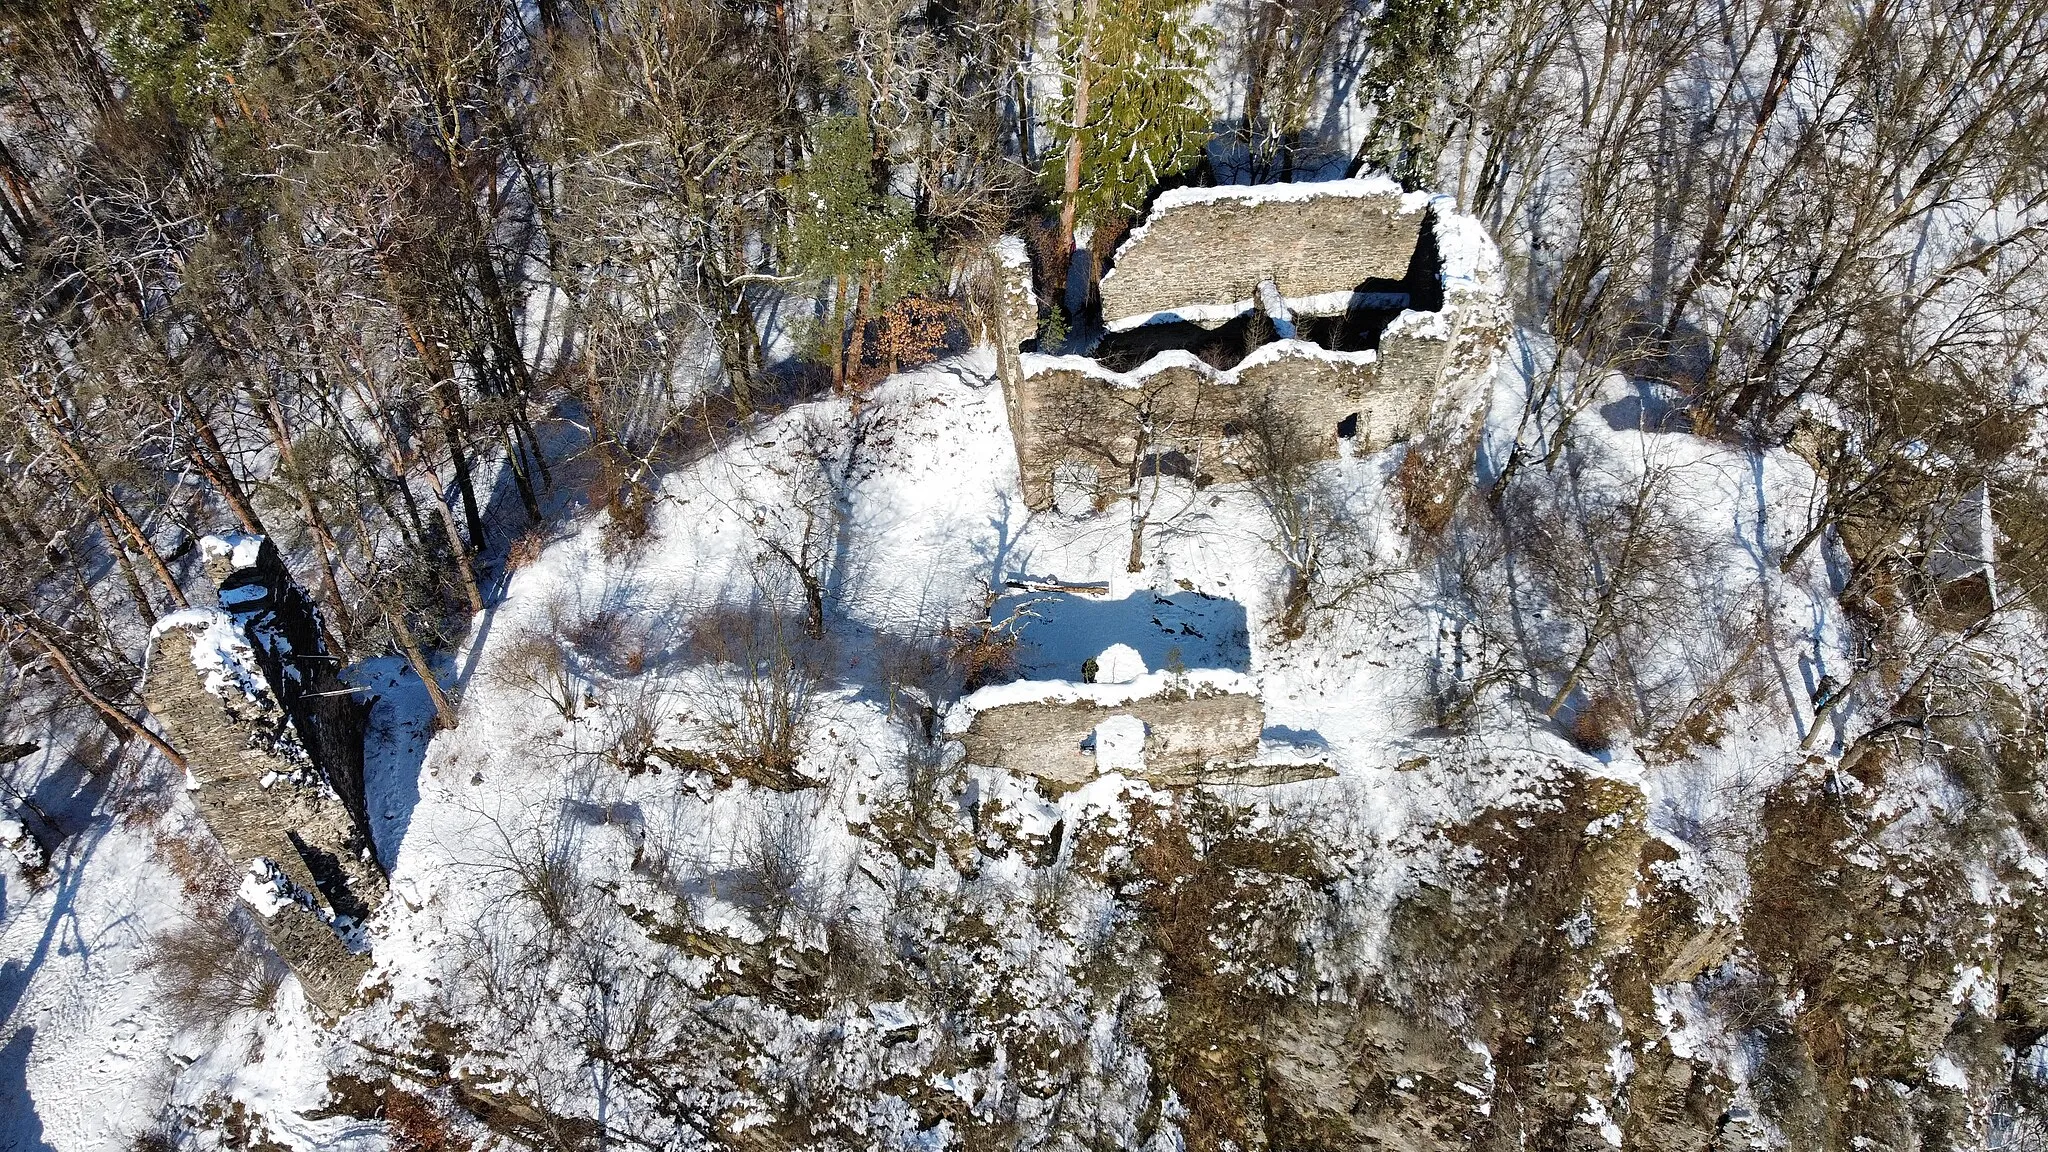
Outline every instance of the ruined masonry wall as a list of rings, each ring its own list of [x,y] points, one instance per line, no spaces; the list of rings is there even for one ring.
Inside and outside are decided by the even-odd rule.
[[[1013,423],[1027,503],[1038,508],[1050,503],[1052,478],[1063,461],[1096,467],[1104,493],[1122,491],[1123,475],[1137,446],[1133,413],[1142,404],[1158,433],[1153,450],[1179,449],[1195,464],[1198,474],[1222,483],[1245,479],[1250,461],[1238,436],[1268,394],[1314,438],[1326,458],[1337,454],[1339,423],[1354,412],[1361,416],[1359,436],[1376,448],[1415,425],[1430,403],[1434,381],[1416,381],[1384,386],[1374,353],[1332,353],[1300,340],[1265,345],[1258,356],[1229,371],[1219,371],[1189,356],[1165,354],[1130,374],[1112,373],[1087,358],[1024,356]]]
[[[1416,251],[1430,197],[1424,193],[1406,193],[1384,176],[1300,184],[1178,189],[1160,195],[1144,224],[1123,242],[1099,288],[1105,325],[1188,306],[1217,307],[1251,302],[1261,279],[1271,278],[1288,299],[1352,290],[1371,278],[1402,280]]]
[[[999,239],[994,247],[997,293],[994,314],[998,379],[1002,387],[1013,440],[1020,461],[1032,442],[1031,417],[1037,406],[1025,397],[1025,378],[1021,363],[1023,344],[1036,338],[1039,306],[1033,282],[1029,251],[1022,237],[1006,236]]]
[[[1211,762],[1240,764],[1257,756],[1264,719],[1262,703],[1256,694],[1197,688],[1191,692],[1168,691],[1115,704],[1058,698],[1001,704],[974,712],[961,738],[969,762],[1029,774],[1059,785],[1079,786],[1098,775],[1094,753],[1081,746],[1100,724],[1114,716],[1131,715],[1146,723],[1143,776],[1167,784],[1192,783]]]
[[[142,695],[171,743],[188,762],[189,788],[198,809],[238,871],[267,860],[302,899],[250,902],[274,948],[299,977],[310,1001],[333,1017],[346,1011],[370,958],[353,946],[354,928],[373,911],[385,891],[361,812],[362,770],[361,721],[368,707],[354,700],[317,642],[318,622],[267,540],[208,538],[208,567],[222,580],[224,609],[190,609],[165,617],[153,628]],[[335,788],[336,781],[353,788],[354,804]]]
[[[1248,464],[1236,434],[1269,396],[1315,439],[1322,457],[1338,454],[1338,424],[1356,414],[1360,450],[1370,452],[1437,426],[1453,433],[1467,426],[1485,402],[1484,387],[1509,331],[1498,254],[1479,222],[1457,214],[1450,198],[1398,192],[1382,178],[1321,184],[1182,190],[1162,195],[1150,221],[1127,241],[1117,272],[1103,282],[1105,317],[1249,300],[1261,276],[1273,275],[1287,297],[1349,290],[1373,275],[1404,276],[1427,220],[1440,258],[1441,311],[1405,311],[1384,329],[1376,352],[1335,352],[1295,339],[1260,346],[1230,371],[1217,370],[1184,352],[1164,352],[1129,373],[1117,373],[1086,357],[1021,353],[1035,331],[1037,306],[1022,242],[1007,237],[996,250],[1004,304],[998,318],[998,366],[1027,505],[1052,506],[1057,475],[1093,476],[1097,504],[1127,485],[1141,413],[1156,431],[1152,452],[1180,451],[1198,478],[1227,482],[1245,479]],[[1315,244],[1302,247],[1296,228],[1310,229]]]

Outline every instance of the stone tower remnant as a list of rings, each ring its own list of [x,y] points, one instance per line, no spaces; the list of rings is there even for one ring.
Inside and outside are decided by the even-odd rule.
[[[188,763],[188,787],[213,833],[236,865],[248,868],[239,895],[256,912],[271,943],[300,979],[309,1001],[333,1017],[345,1012],[370,961],[360,927],[384,895],[385,879],[375,855],[366,809],[363,745],[370,705],[358,699],[323,644],[316,608],[289,575],[275,546],[263,536],[207,536],[200,545],[207,570],[220,589],[220,608],[190,608],[162,618],[152,631],[143,691],[146,703]]]

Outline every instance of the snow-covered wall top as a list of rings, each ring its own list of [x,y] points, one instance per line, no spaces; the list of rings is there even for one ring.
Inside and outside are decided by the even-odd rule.
[[[1121,389],[1142,389],[1152,377],[1173,369],[1182,369],[1196,373],[1208,381],[1227,386],[1240,383],[1240,373],[1290,358],[1298,358],[1330,364],[1365,366],[1376,364],[1379,354],[1372,350],[1349,352],[1328,350],[1308,340],[1278,340],[1260,346],[1230,370],[1216,369],[1191,352],[1179,348],[1159,352],[1129,372],[1118,372],[1087,356],[1026,353],[1020,359],[1024,377],[1063,370],[1077,372]]]
[[[1389,196],[1403,199],[1411,211],[1427,205],[1429,193],[1404,192],[1393,178],[1384,174],[1373,173],[1358,177],[1340,180],[1177,188],[1161,193],[1153,203],[1152,218],[1163,212],[1192,205],[1232,201],[1253,205],[1302,202],[1329,197],[1348,197]]]
[[[275,706],[269,685],[254,650],[233,614],[217,608],[194,607],[176,611],[159,619],[151,629],[151,642],[145,664],[145,677],[181,675],[177,669],[163,668],[157,654],[168,634],[182,632],[190,635],[189,663],[209,694],[218,698],[232,710],[246,709],[252,704],[265,711]]]
[[[1217,693],[1258,696],[1257,681],[1248,674],[1219,669],[1198,669],[1179,673],[1163,671],[1150,672],[1123,683],[1092,683],[1064,680],[1023,680],[981,688],[963,698],[948,715],[947,730],[954,733],[963,732],[975,714],[1010,705],[1033,703],[1083,703],[1112,708],[1176,691],[1201,695]]]
[[[1124,241],[1100,287],[1104,324],[1124,328],[1164,312],[1186,316],[1189,311],[1250,308],[1260,282],[1271,277],[1288,300],[1355,290],[1371,280],[1400,281],[1407,275],[1432,198],[1429,193],[1405,192],[1384,175],[1328,182],[1176,189],[1159,196],[1145,222]]]

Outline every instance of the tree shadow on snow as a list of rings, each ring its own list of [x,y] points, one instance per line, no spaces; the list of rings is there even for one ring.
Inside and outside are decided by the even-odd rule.
[[[33,1026],[23,1026],[0,1046],[0,1152],[55,1152],[43,1138],[44,1130],[26,1082],[26,1072],[36,1033]]]
[[[435,712],[424,686],[403,658],[394,656],[362,661],[348,669],[347,680],[375,699],[364,741],[365,796],[374,844],[380,863],[388,872],[395,864],[419,799],[419,774],[434,731]]]

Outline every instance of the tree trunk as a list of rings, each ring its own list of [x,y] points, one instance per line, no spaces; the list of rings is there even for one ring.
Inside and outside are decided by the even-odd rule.
[[[334,574],[335,557],[338,548],[310,491],[301,483],[290,483],[290,488],[300,509],[301,517],[315,543],[314,556],[328,610],[333,613],[344,634],[354,633],[353,620]],[[295,452],[293,439],[275,394],[265,397],[265,413],[285,474],[297,474],[292,462]],[[328,629],[323,618],[322,625],[325,640],[338,658],[345,658],[348,650],[336,633]]]
[[[1289,564],[1288,581],[1279,628],[1282,638],[1288,640],[1298,639],[1304,634],[1306,611],[1309,601],[1310,583],[1307,572],[1301,567]]]
[[[845,300],[848,289],[847,276],[838,276],[834,285],[831,328],[833,357],[832,367],[834,395],[843,394],[845,386],[845,359],[844,355],[845,329]]]
[[[111,556],[129,588],[130,594],[138,613],[148,625],[153,627],[159,618],[148,596],[147,592],[122,543],[120,535],[102,508],[95,503],[95,515],[99,522]]]
[[[232,471],[231,462],[209,422],[195,417],[195,440],[188,453],[195,465],[219,493],[245,532],[256,535],[268,534],[240,481]]]
[[[98,511],[104,528],[109,531],[109,542],[118,557],[126,548],[137,552],[149,563],[176,609],[185,609],[189,604],[167,566],[138,524],[119,502],[72,438],[69,417],[62,413],[52,401],[39,397],[38,403],[49,437],[66,463],[81,496]],[[130,569],[126,574],[137,594],[139,606],[153,621],[154,617]]]
[[[1559,690],[1546,709],[1546,717],[1555,718],[1589,667],[1601,643],[1612,629],[1621,591],[1632,575],[1643,527],[1648,515],[1648,502],[1655,486],[1655,480],[1646,476],[1630,515],[1630,520],[1620,553],[1596,604],[1593,620],[1589,622],[1585,639]]]
[[[1092,43],[1098,11],[1098,0],[1083,0],[1081,37],[1074,63],[1074,90],[1069,128],[1071,133],[1065,160],[1057,256],[1063,273],[1071,257],[1077,221],[1078,201],[1083,155],[1083,133],[1086,127],[1090,97]]]
[[[860,281],[857,290],[851,320],[851,330],[848,337],[847,361],[845,374],[856,389],[860,386],[859,376],[862,366],[867,308],[871,298],[870,284],[873,277],[871,273]]]
[[[402,611],[394,612],[387,608],[385,614],[392,637],[406,657],[409,665],[419,677],[435,709],[437,725],[440,730],[454,730],[459,726],[459,716],[456,709],[440,685],[428,659],[420,647],[414,634],[405,621]]]
[[[463,553],[463,542],[453,511],[442,493],[437,492],[434,505],[451,549],[458,575],[472,614],[482,613],[485,604],[473,567]]]
[[[183,756],[141,722],[98,692],[86,681],[60,646],[33,628],[25,627],[20,630],[36,642],[65,681],[83,698],[120,730],[139,738],[161,754],[174,767],[181,771],[187,771],[187,763]]]

